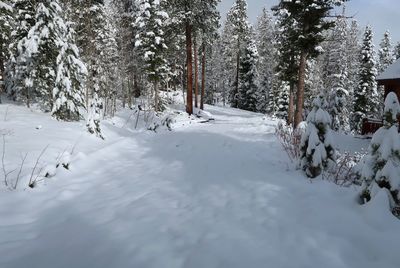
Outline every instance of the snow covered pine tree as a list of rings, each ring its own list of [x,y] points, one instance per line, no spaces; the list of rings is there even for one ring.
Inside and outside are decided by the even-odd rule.
[[[368,155],[363,159],[361,170],[361,177],[364,183],[364,189],[361,195],[363,201],[369,201],[377,195],[381,188],[385,189],[388,193],[392,209],[396,204],[400,206],[400,136],[398,132],[398,121],[400,113],[400,106],[397,95],[392,92],[387,95],[385,102],[384,117],[384,126],[379,129],[374,135],[371,142]]]
[[[300,167],[305,171],[307,176],[311,178],[314,178],[322,174],[323,171],[332,167],[336,160],[336,153],[333,145],[333,141],[331,135],[331,118],[328,112],[323,109],[326,107],[326,102],[323,96],[320,95],[314,100],[313,105],[314,106],[307,118],[307,127],[301,138],[300,151],[301,149],[300,162]]]
[[[257,22],[256,33],[256,43],[259,56],[259,61],[258,66],[259,76],[258,83],[260,91],[257,111],[264,113],[268,112],[273,113],[276,111],[276,105],[274,105],[274,91],[272,90],[272,86],[275,80],[275,76],[274,69],[276,68],[277,56],[274,21],[268,10],[263,7],[262,13]]]
[[[11,23],[12,19],[11,15],[13,10],[11,5],[7,4],[8,3],[0,0],[0,81],[3,82],[4,78],[4,69],[5,63],[7,59],[9,56],[9,50],[8,46],[9,44],[12,27]],[[4,85],[0,84],[0,96],[3,91],[3,86]],[[0,97],[0,104],[1,102],[1,95]]]
[[[257,86],[258,76],[257,68],[258,60],[258,53],[256,45],[254,40],[249,36],[246,41],[246,46],[242,53],[239,72],[239,81],[238,108],[250,111],[257,112],[257,108],[261,93],[259,91],[259,87]]]
[[[43,0],[38,2],[36,6],[29,6],[32,10],[22,9],[21,14],[25,14],[25,18],[21,17],[16,37],[21,39],[14,40],[16,43],[15,62],[11,65],[13,69],[10,73],[14,75],[12,79],[15,94],[22,94],[26,99],[28,107],[31,100],[36,99],[47,110],[51,110],[52,116],[59,120],[70,121],[80,120],[81,116],[81,110],[84,106],[82,84],[86,70],[84,64],[80,61],[78,49],[75,44],[74,32],[67,22],[65,22],[60,5],[58,0]],[[26,8],[24,1],[18,1],[21,8]],[[35,15],[31,16],[26,12],[32,12],[33,9]],[[29,24],[25,22],[26,17],[30,19]]]
[[[367,25],[364,35],[363,44],[361,54],[361,63],[359,77],[359,85],[358,89],[354,93],[354,114],[352,122],[352,129],[355,130],[360,131],[363,119],[368,116],[376,116],[378,112],[379,103],[379,99],[377,91],[377,86],[376,77],[377,73],[373,40],[373,33],[371,27]]]
[[[166,20],[169,20],[169,15],[164,11],[163,7],[166,3],[166,1],[152,0],[142,0],[138,1],[140,12],[135,24],[138,30],[138,32],[135,38],[135,47],[140,48],[142,53],[148,80],[153,85],[154,103],[155,111],[163,111],[165,108],[162,99],[160,98],[158,85],[165,80],[169,72],[169,68],[165,56],[165,50],[168,48],[165,42],[164,34],[165,35]]]
[[[236,67],[236,74],[230,91],[229,98],[232,107],[237,108],[239,107],[239,97],[240,75],[240,67],[243,55],[242,50],[244,49],[245,39],[249,34],[249,26],[247,12],[247,1],[243,0],[236,0],[234,4],[227,15],[227,19],[232,28],[231,34],[232,34],[231,38],[230,43],[235,45],[234,52],[236,59],[235,63]]]
[[[378,52],[378,74],[380,74],[387,69],[388,66],[392,64],[395,60],[395,58],[393,46],[391,42],[390,33],[389,31],[386,31],[382,40],[380,44],[380,48]]]
[[[21,0],[15,0],[13,5],[14,11],[14,28],[12,32],[9,46],[10,58],[7,63],[5,73],[6,73],[5,80],[6,90],[8,94],[14,101],[19,100],[25,100],[28,107],[29,106],[31,96],[30,87],[25,86],[25,82],[29,79],[27,70],[29,67],[29,58],[27,58],[23,55],[23,46],[22,41],[27,37],[29,30],[35,25],[35,4],[33,1]]]

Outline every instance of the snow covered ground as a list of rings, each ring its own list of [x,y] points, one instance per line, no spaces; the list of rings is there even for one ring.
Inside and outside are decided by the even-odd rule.
[[[220,107],[206,107],[216,121],[204,122],[179,114],[173,131],[150,132],[133,130],[128,111],[102,124],[107,140],[101,141],[84,133],[82,123],[60,123],[41,113],[31,112],[27,108],[13,105],[0,105],[0,130],[6,139],[6,167],[17,167],[22,153],[29,152],[22,179],[16,191],[6,190],[4,186],[0,186],[0,268],[89,268],[132,267],[149,268],[280,267],[312,268],[371,267],[397,268],[400,264],[400,222],[384,209],[385,198],[382,194],[365,207],[356,203],[357,188],[342,188],[324,181],[310,181],[293,169],[274,135],[275,122],[258,114]],[[54,165],[65,151],[71,152],[70,170],[58,168],[55,177],[46,179],[31,190],[26,184],[37,157],[46,145],[49,146],[42,158],[41,165]],[[348,149],[365,147],[367,141],[352,142],[348,136],[340,141]]]

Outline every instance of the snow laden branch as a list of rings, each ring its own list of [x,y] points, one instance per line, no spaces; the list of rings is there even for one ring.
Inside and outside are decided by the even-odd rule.
[[[367,202],[377,196],[379,192],[383,191],[387,193],[391,209],[394,209],[400,205],[400,136],[398,132],[399,127],[398,120],[400,113],[400,106],[396,93],[390,92],[385,100],[384,119],[384,126],[379,129],[374,135],[371,141],[368,154],[363,160],[361,167],[361,177],[363,181],[363,190],[361,194],[362,202]]]
[[[314,178],[322,174],[323,171],[331,168],[335,165],[336,157],[336,153],[333,145],[333,141],[330,126],[332,121],[330,116],[324,109],[326,102],[323,96],[318,96],[313,103],[313,109],[307,117],[307,127],[301,138],[300,150],[301,152],[299,165],[309,178]]]

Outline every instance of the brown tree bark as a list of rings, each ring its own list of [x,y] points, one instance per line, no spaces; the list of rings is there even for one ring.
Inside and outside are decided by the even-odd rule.
[[[240,59],[240,40],[238,40],[237,54],[236,65],[236,69],[235,86],[234,97],[233,102],[232,104],[233,108],[238,108],[239,104],[238,103],[237,97],[239,90],[239,77]]]
[[[289,103],[288,118],[287,123],[290,127],[293,123],[294,115],[294,84],[292,81],[290,85]]]
[[[189,20],[187,20],[186,23],[186,28],[185,32],[186,36],[186,40],[187,72],[187,101],[186,110],[189,115],[193,114],[193,77],[192,56],[192,25],[191,25]]]
[[[206,73],[206,46],[204,42],[203,41],[202,48],[202,77],[201,92],[201,96],[200,109],[203,110],[204,110],[204,106],[205,90],[205,85],[206,77],[205,79]]]
[[[198,108],[198,104],[199,86],[199,81],[198,73],[199,75],[198,64],[198,55],[197,44],[196,35],[194,35],[193,41],[194,53],[195,77],[195,107]]]
[[[300,61],[298,79],[297,95],[296,106],[296,111],[294,117],[294,126],[296,129],[303,120],[303,114],[304,98],[305,82],[306,68],[307,54],[306,52],[302,52],[300,57]]]

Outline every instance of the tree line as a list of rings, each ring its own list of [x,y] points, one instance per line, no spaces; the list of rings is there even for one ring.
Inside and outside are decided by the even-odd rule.
[[[87,118],[88,131],[102,137],[99,123],[102,118],[115,115],[118,103],[131,108],[137,98],[145,101],[155,112],[162,112],[166,107],[168,101],[161,92],[182,90],[185,97],[187,113],[192,114],[195,108],[204,108],[204,104],[220,102],[242,109],[264,113],[284,119],[291,125],[298,126],[312,109],[312,99],[321,93],[326,97],[327,110],[333,117],[331,127],[336,130],[356,131],[360,129],[362,119],[369,116],[377,117],[382,113],[383,91],[376,85],[376,76],[380,73],[400,55],[400,45],[393,47],[389,32],[385,33],[378,51],[374,48],[372,28],[367,26],[362,37],[360,28],[356,20],[347,16],[344,8],[340,14],[334,14],[346,0],[328,0],[280,1],[277,6],[263,9],[255,26],[249,23],[246,0],[236,0],[220,27],[219,0],[64,0],[0,0],[0,72],[4,82],[3,89],[9,98],[23,102],[29,107],[33,102],[59,120],[71,121]]]
[[[282,1],[271,9],[264,8],[254,27],[248,21],[246,0],[237,0],[226,16],[221,33],[214,43],[212,61],[223,63],[211,65],[210,97],[238,108],[269,114],[286,120],[289,125],[298,126],[313,108],[312,100],[321,94],[325,96],[328,113],[333,116],[331,126],[334,130],[353,131],[360,131],[362,120],[367,117],[381,118],[383,107],[383,90],[377,87],[376,77],[399,57],[400,43],[394,46],[391,40],[389,30],[384,35],[377,51],[374,46],[373,29],[369,26],[362,30],[356,19],[346,14],[345,1]]]

